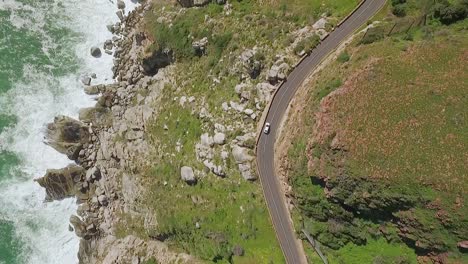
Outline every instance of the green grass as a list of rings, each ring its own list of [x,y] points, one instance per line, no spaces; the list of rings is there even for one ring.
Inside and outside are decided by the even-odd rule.
[[[330,263],[357,264],[366,263],[393,264],[397,263],[406,264],[414,264],[418,263],[414,251],[403,245],[399,244],[393,244],[389,243],[383,239],[369,241],[365,246],[357,246],[353,244],[349,244],[337,251],[335,256],[330,256]]]

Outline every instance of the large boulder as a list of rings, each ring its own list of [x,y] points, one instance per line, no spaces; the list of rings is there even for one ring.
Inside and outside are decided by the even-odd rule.
[[[235,145],[232,149],[232,153],[235,160],[238,164],[252,161],[254,159],[253,156],[249,155],[248,153],[248,149]]]
[[[261,102],[267,102],[271,100],[272,95],[275,90],[275,87],[269,83],[258,83],[256,86],[256,87],[258,98]]]
[[[248,164],[240,164],[238,165],[239,171],[240,171],[243,178],[248,181],[255,181],[257,178],[255,174],[252,174],[251,168],[250,164],[246,163]]]
[[[91,46],[90,52],[93,57],[97,58],[101,57],[102,53],[99,47],[94,47],[96,46],[92,47]]]
[[[47,129],[45,139],[45,143],[61,153],[67,155],[68,158],[75,161],[78,157],[79,152],[82,148],[84,144],[88,142],[90,137],[89,133],[88,128],[85,124],[79,121],[69,117],[63,116],[57,116],[54,120],[54,122],[47,125]]]
[[[216,133],[213,138],[214,143],[218,145],[222,145],[225,144],[226,139],[226,135],[223,133],[219,133],[221,132],[217,133]]]
[[[46,175],[40,178],[35,180],[41,187],[45,188],[46,192],[45,200],[47,201],[60,200],[71,197],[75,196],[81,187],[79,183],[85,179],[86,172],[84,168],[74,165],[70,165],[65,168],[56,170],[57,169],[51,169],[47,170]]]
[[[200,138],[201,138],[201,144],[206,147],[212,147],[214,143],[214,141],[213,137],[209,136],[209,134],[207,133],[203,133],[205,134],[202,134]]]
[[[190,185],[192,185],[196,184],[197,180],[197,179],[192,168],[187,166],[183,166],[181,169],[181,179],[183,180]]]

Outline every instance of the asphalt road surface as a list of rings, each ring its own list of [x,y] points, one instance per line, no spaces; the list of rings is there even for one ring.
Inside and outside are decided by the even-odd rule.
[[[298,245],[290,220],[288,209],[286,207],[284,194],[281,190],[279,179],[275,174],[274,157],[274,147],[277,130],[295,93],[304,81],[329,53],[337,48],[346,38],[363,25],[382,8],[386,0],[367,0],[350,16],[313,50],[311,54],[300,63],[291,73],[277,92],[271,103],[266,119],[271,125],[270,132],[268,135],[261,133],[257,147],[257,163],[264,193],[276,234],[287,263],[290,264],[298,264],[306,262],[305,254]]]

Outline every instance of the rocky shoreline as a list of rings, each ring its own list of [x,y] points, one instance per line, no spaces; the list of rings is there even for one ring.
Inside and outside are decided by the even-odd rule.
[[[103,46],[104,53],[114,55],[113,73],[116,82],[108,85],[91,85],[93,76],[85,76],[81,80],[88,95],[97,96],[95,107],[80,109],[79,120],[64,116],[57,116],[53,123],[47,124],[46,143],[76,163],[59,170],[48,170],[45,176],[36,180],[46,191],[46,201],[75,197],[79,206],[76,214],[70,217],[70,231],[74,231],[81,241],[78,256],[80,263],[144,263],[154,260],[158,263],[195,263],[199,261],[188,254],[173,252],[162,242],[167,234],[154,232],[150,235],[146,232],[144,236],[129,235],[121,231],[122,226],[133,225],[135,229],[157,230],[158,223],[153,210],[142,205],[149,191],[141,176],[143,168],[151,168],[151,156],[156,151],[146,130],[151,129],[150,121],[154,120],[163,102],[163,89],[170,89],[177,82],[173,51],[169,49],[158,49],[148,53],[155,41],[143,30],[144,15],[151,7],[144,2],[126,17],[122,10],[126,8],[122,1],[117,1],[118,15],[121,21],[113,25],[107,25],[107,29],[114,34],[113,38],[106,41]],[[249,182],[257,179],[252,151],[254,147],[257,122],[277,87],[284,80],[291,69],[291,62],[297,60],[309,47],[303,47],[302,42],[326,35],[325,26],[327,20],[323,17],[312,26],[307,26],[292,33],[295,37],[287,48],[267,61],[260,47],[244,47],[235,59],[231,68],[241,79],[234,88],[236,99],[228,98],[217,106],[223,114],[214,117],[204,96],[196,97],[187,91],[176,88],[181,95],[169,99],[207,124],[197,140],[192,150],[197,163],[180,164],[180,179],[189,185],[194,185],[212,173],[218,179],[229,180],[233,170],[237,171],[242,179]],[[197,56],[204,56],[208,45],[208,38],[193,39],[192,46]],[[206,4],[210,1],[195,2],[191,1],[178,1],[183,8]],[[99,58],[102,54],[101,47],[91,47],[89,56]],[[216,4],[225,4],[222,10],[228,17],[232,7],[229,3],[217,0]],[[239,256],[244,255],[242,246],[235,245],[232,254]],[[169,11],[157,20],[171,21],[171,15]],[[177,154],[184,148],[179,139],[175,148]],[[163,123],[159,125],[166,134],[171,127]],[[200,196],[191,196],[191,201],[197,205]],[[213,85],[220,84],[220,79],[213,77]],[[166,151],[163,155],[171,156],[175,154]],[[199,229],[201,224],[197,221],[194,228]],[[164,182],[163,186],[173,187],[170,183]],[[164,148],[164,143],[156,148]]]
[[[113,84],[90,86],[90,80],[84,80],[86,94],[98,96],[95,107],[80,109],[79,120],[64,116],[57,116],[53,123],[48,124],[45,142],[59,152],[64,154],[77,164],[58,170],[48,170],[45,176],[36,180],[46,191],[46,201],[59,200],[70,197],[76,197],[78,205],[77,215],[70,216],[70,231],[74,231],[80,240],[78,256],[80,263],[141,263],[153,258],[160,263],[192,263],[197,262],[187,254],[171,252],[164,243],[157,241],[145,241],[134,236],[118,237],[116,231],[121,212],[144,216],[145,212],[139,211],[135,203],[145,190],[139,185],[136,175],[129,173],[137,170],[145,161],[144,157],[150,153],[144,134],[146,122],[153,116],[154,110],[150,105],[156,103],[161,90],[167,81],[166,70],[158,70],[161,65],[158,57],[151,58],[150,63],[143,64],[138,55],[142,54],[147,43],[144,33],[137,31],[146,7],[144,3],[125,17],[122,11],[116,12],[122,22],[106,27],[116,36],[104,44],[105,53],[112,53],[112,49],[115,45],[113,74],[117,81]],[[145,226],[155,225],[155,221],[150,214],[146,214]],[[91,55],[101,54],[100,49],[94,46],[91,50]],[[118,9],[126,8],[119,0]],[[148,71],[156,74],[152,76]]]

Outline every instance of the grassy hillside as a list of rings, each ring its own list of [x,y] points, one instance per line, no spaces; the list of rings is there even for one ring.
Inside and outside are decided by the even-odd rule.
[[[307,98],[300,100],[297,112],[301,115],[293,115],[289,121],[294,124],[295,130],[288,156],[289,166],[288,174],[298,208],[296,225],[306,227],[325,247],[332,263],[376,263],[415,263],[417,254],[419,262],[464,263],[468,261],[466,253],[456,245],[468,237],[467,181],[468,139],[468,96],[468,68],[466,64],[468,53],[467,21],[455,14],[465,12],[466,1],[409,1],[393,1],[379,17],[383,22],[356,38],[336,59],[307,84]],[[450,19],[447,12],[453,12]]]
[[[171,83],[164,88],[161,99],[155,107],[159,113],[145,133],[153,144],[152,167],[141,169],[148,192],[141,204],[155,215],[158,224],[156,228],[148,230],[142,228],[143,224],[134,219],[130,225],[122,225],[119,231],[122,236],[129,233],[165,241],[173,248],[189,253],[207,262],[228,263],[285,263],[275,235],[264,200],[260,183],[246,181],[241,174],[231,152],[231,144],[240,144],[239,136],[244,137],[242,144],[253,155],[257,117],[223,109],[223,103],[243,103],[247,109],[253,109],[255,115],[260,116],[265,103],[256,100],[255,89],[241,95],[252,99],[240,98],[234,87],[242,82],[252,87],[266,80],[266,72],[281,55],[290,66],[299,59],[291,46],[295,40],[292,33],[306,26],[310,27],[326,11],[329,28],[354,7],[358,0],[308,1],[304,0],[288,1],[261,1],[245,0],[240,1],[229,1],[230,5],[219,5],[212,3],[202,7],[182,8],[173,1],[152,1],[151,9],[146,13],[144,30],[154,43],[146,49],[148,54],[160,51],[172,50],[175,61],[171,67]],[[207,170],[203,159],[197,158],[197,146],[203,133],[212,134],[216,130],[223,130],[226,136],[226,144],[212,145],[213,161],[217,164],[223,164],[226,176],[221,178]],[[252,66],[259,76],[252,77],[245,73],[245,66],[238,64],[246,49],[256,51],[252,59],[259,63]],[[191,166],[198,176],[198,184],[191,186],[181,180],[181,166]],[[205,38],[207,42],[205,50],[196,52],[192,43]],[[244,249],[243,256],[233,256],[233,247]],[[223,158],[223,152],[227,152],[228,157]]]

